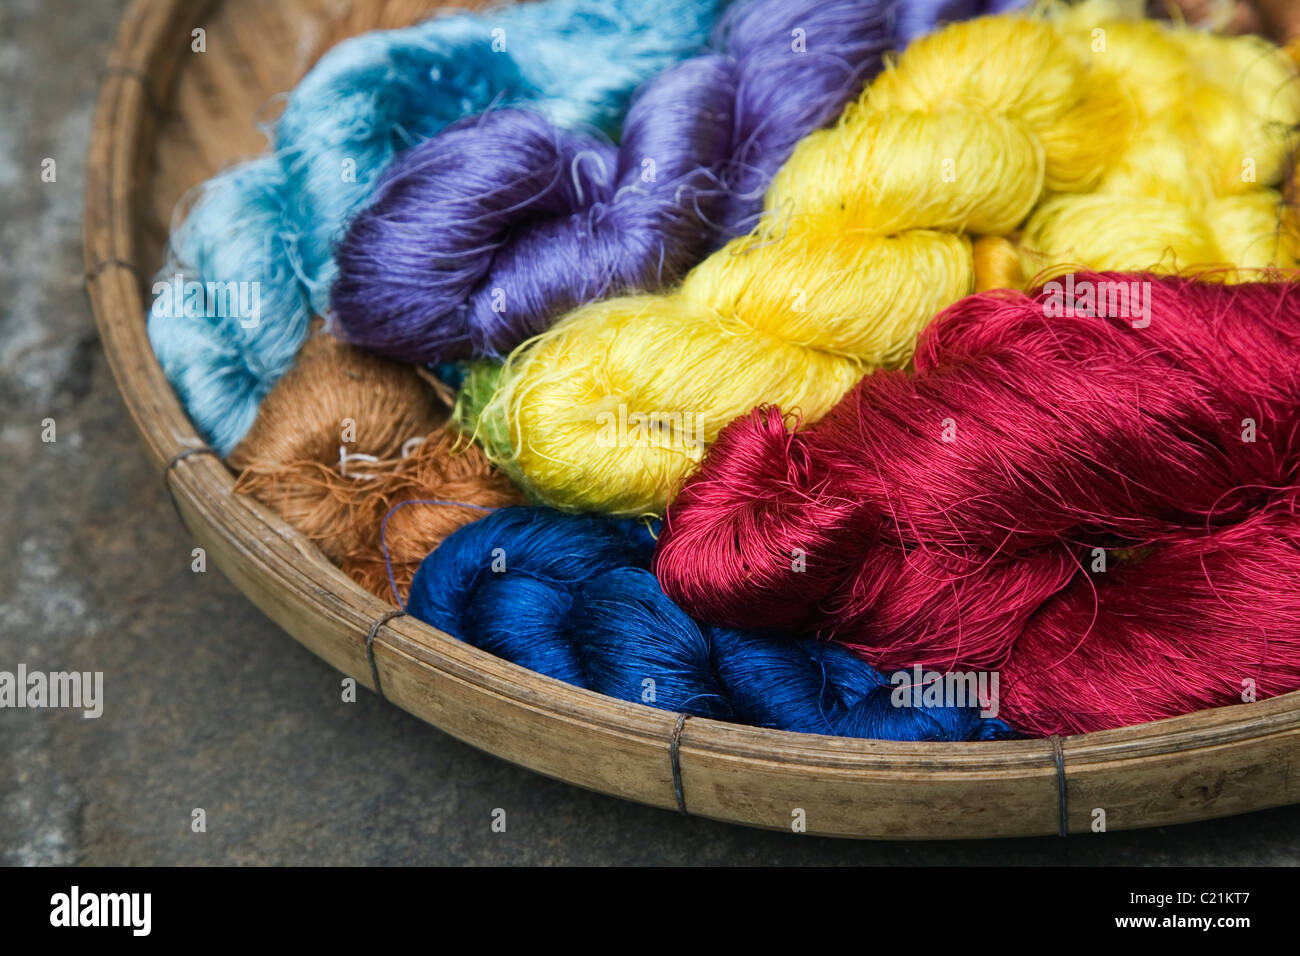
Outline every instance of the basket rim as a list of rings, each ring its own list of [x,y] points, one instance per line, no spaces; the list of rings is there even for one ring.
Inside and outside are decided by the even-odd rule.
[[[1249,741],[1300,742],[1300,691],[1244,705],[1232,705],[1153,722],[1068,737],[979,742],[913,743],[832,737],[753,727],[691,716],[682,726],[677,714],[611,698],[549,678],[493,656],[407,616],[374,625],[394,608],[360,587],[326,559],[312,542],[254,499],[233,493],[235,478],[216,455],[194,453],[206,447],[175,396],[147,342],[141,284],[152,274],[148,263],[139,263],[135,196],[145,185],[137,174],[154,152],[157,115],[179,67],[179,55],[169,60],[165,40],[182,20],[194,23],[222,0],[191,6],[183,0],[131,0],[103,74],[88,162],[83,230],[87,286],[98,330],[116,383],[147,452],[190,530],[215,535],[216,562],[252,601],[304,645],[374,691],[365,645],[372,627],[374,663],[386,691],[409,670],[428,681],[447,681],[549,720],[560,721],[597,740],[632,742],[661,751],[676,780],[655,782],[644,802],[681,809],[682,767],[700,761],[788,774],[812,771],[824,777],[869,780],[885,776],[918,782],[1032,779],[1044,798],[1063,797],[1084,769],[1136,767],[1151,758],[1181,757]],[[466,735],[410,705],[424,692],[409,683],[391,701],[478,747],[521,763],[489,742]],[[1297,780],[1248,810],[1300,800]],[[312,633],[325,624],[347,636],[329,647]],[[743,807],[723,818],[759,826],[771,825],[766,819],[746,819]],[[267,582],[256,596],[239,580],[256,574]],[[526,763],[532,769],[590,787],[551,767]],[[314,618],[295,627],[285,622],[298,607]],[[249,562],[243,573],[232,574],[232,558]],[[1045,832],[1041,820],[1015,833]],[[1072,829],[1087,829],[1087,819],[1070,819]],[[1182,820],[1222,815],[1211,810]]]

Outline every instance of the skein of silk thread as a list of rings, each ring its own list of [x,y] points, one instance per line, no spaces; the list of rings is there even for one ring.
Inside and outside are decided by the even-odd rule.
[[[523,498],[478,450],[440,424],[444,416],[428,387],[413,369],[352,348],[323,333],[307,341],[297,364],[269,393],[251,430],[227,461],[239,474],[235,490],[255,496],[319,546],[323,554],[368,591],[400,604],[419,562],[453,530],[484,515],[484,510],[519,503]],[[390,516],[395,507],[417,500],[439,500],[445,504],[404,506]]]
[[[1019,729],[1044,734],[1097,730],[1238,702],[1246,685],[1260,698],[1300,687],[1300,510],[1300,287],[1293,282],[1236,284],[1145,276],[1081,274],[1078,290],[1150,285],[1149,319],[1053,315],[1051,287],[1031,297],[1002,291],[971,297],[955,305],[921,336],[914,374],[878,373],[865,379],[823,420],[791,434],[779,409],[767,409],[731,423],[668,513],[653,567],[667,593],[700,619],[719,626],[769,625],[844,641],[877,667],[1001,668],[1005,714]]]
[[[895,686],[845,649],[820,641],[793,642],[769,635],[700,627],[665,596],[646,567],[653,544],[650,529],[640,522],[567,515],[546,508],[503,508],[455,532],[419,566],[406,610],[415,617],[481,649],[549,677],[620,699],[686,714],[801,732],[898,740],[989,740],[1015,736],[1003,721],[981,715],[978,706],[894,706]]]

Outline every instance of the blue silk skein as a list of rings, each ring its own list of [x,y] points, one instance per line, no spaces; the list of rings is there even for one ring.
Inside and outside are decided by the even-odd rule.
[[[895,706],[891,698],[896,687],[854,654],[834,644],[700,625],[665,596],[648,568],[654,541],[642,523],[564,514],[543,508],[513,507],[499,510],[454,532],[422,563],[414,579],[407,608],[413,616],[493,654],[536,672],[610,696],[686,714],[791,731],[892,740],[988,740],[1014,736],[1002,721],[980,716],[977,707]]]

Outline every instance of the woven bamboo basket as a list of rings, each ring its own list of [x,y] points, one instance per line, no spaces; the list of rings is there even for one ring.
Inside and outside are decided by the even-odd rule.
[[[436,4],[402,0],[324,0],[135,0],[126,15],[103,77],[90,159],[85,212],[85,249],[90,297],[109,362],[150,458],[197,544],[262,611],[318,656],[409,712],[472,745],[540,773],[583,787],[659,807],[758,827],[788,829],[802,816],[808,833],[857,838],[976,838],[1088,832],[1104,809],[1106,829],[1149,827],[1230,815],[1300,801],[1300,693],[1122,729],[1065,738],[980,743],[910,744],[795,734],[692,718],[606,698],[516,667],[404,616],[353,583],[300,534],[253,499],[233,493],[234,477],[203,445],[156,362],[146,337],[147,289],[159,264],[176,200],[215,171],[265,147],[252,122],[274,93],[289,89],[322,45],[367,28],[404,25]],[[193,30],[204,29],[207,53],[191,52]]]

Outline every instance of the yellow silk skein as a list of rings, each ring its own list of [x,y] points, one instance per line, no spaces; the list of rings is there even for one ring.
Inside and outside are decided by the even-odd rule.
[[[1276,242],[1279,195],[1270,188],[1284,173],[1300,108],[1293,65],[1263,40],[1213,37],[1154,23],[1099,19],[1096,4],[1038,15],[989,17],[957,24],[913,43],[832,126],[803,140],[767,191],[764,225],[705,259],[671,294],[620,297],[583,306],[512,355],[479,419],[479,433],[505,436],[490,453],[535,497],[560,508],[630,514],[659,513],[724,425],[761,403],[774,403],[810,422],[824,415],[866,371],[908,363],[919,331],[937,312],[976,289],[1028,280],[1045,267],[1072,260],[1099,268],[1184,267],[1191,263],[1291,264]]]
[[[1117,21],[1086,40],[1099,60],[1133,86],[1138,116],[1137,135],[1089,195],[1056,195],[1040,205],[1025,225],[1020,242],[1021,266],[1026,277],[1062,263],[1102,270],[1145,269],[1163,273],[1232,266],[1245,270],[1296,266],[1293,253],[1279,231],[1280,192],[1273,187],[1282,181],[1296,144],[1295,126],[1300,115],[1300,90],[1293,61],[1281,50],[1258,37],[1225,38],[1188,30],[1171,30],[1149,21]]]

